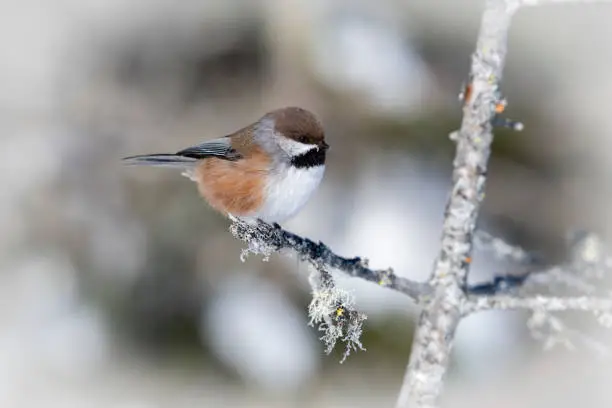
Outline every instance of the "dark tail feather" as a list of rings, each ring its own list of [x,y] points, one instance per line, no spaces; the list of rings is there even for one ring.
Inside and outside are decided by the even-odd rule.
[[[151,154],[147,155],[137,155],[123,158],[122,161],[127,165],[140,165],[157,166],[181,168],[186,168],[193,167],[198,160],[194,158],[186,157],[173,154]]]

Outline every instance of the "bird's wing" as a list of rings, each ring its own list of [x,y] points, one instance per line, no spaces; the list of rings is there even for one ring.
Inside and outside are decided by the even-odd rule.
[[[242,156],[237,150],[232,147],[232,141],[230,137],[223,137],[216,139],[210,140],[200,144],[186,148],[176,153],[177,156],[179,156],[197,159],[202,159],[210,157],[215,157],[227,160],[234,161],[240,159]]]
[[[130,165],[168,166],[172,167],[189,168],[196,166],[199,160],[207,158],[214,157],[230,161],[236,161],[248,156],[253,141],[251,128],[247,127],[227,136],[215,139],[209,140],[200,144],[189,147],[172,154],[147,154],[127,157],[123,159],[124,163]]]

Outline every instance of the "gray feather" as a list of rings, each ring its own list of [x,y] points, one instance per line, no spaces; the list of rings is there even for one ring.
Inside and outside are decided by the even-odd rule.
[[[194,166],[198,160],[194,158],[181,156],[173,154],[151,154],[147,155],[141,155],[126,157],[121,160],[128,165],[142,165],[166,167],[183,168],[189,168]]]
[[[215,139],[184,149],[176,153],[178,155],[197,159],[201,159],[209,157],[216,157],[228,160],[237,160],[242,156],[231,147],[231,140],[228,136],[223,138]]]
[[[231,147],[231,140],[228,136],[223,138],[215,139],[182,150],[174,154],[149,154],[132,156],[124,158],[123,162],[128,165],[143,165],[182,168],[186,169],[194,167],[199,160],[211,157],[215,157],[227,160],[236,160],[243,157]]]

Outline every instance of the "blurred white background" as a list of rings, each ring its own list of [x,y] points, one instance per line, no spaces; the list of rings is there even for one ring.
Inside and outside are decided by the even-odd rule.
[[[341,366],[338,354],[325,356],[316,332],[307,325],[307,269],[292,257],[275,255],[268,264],[255,257],[240,263],[240,244],[227,232],[228,222],[205,206],[191,182],[173,171],[122,168],[120,158],[131,154],[171,151],[233,131],[276,107],[299,104],[316,112],[324,122],[331,149],[324,184],[305,210],[285,227],[328,244],[341,254],[366,256],[374,267],[393,266],[399,274],[423,280],[429,273],[438,250],[442,215],[449,186],[453,146],[447,135],[460,125],[459,89],[466,76],[482,10],[483,1],[206,0],[202,1],[136,0],[27,0],[0,3],[0,184],[0,302],[0,407],[159,408],[183,406],[349,407],[392,406],[409,353],[416,310],[406,298],[363,282],[338,277],[339,284],[353,291],[359,309],[368,314],[363,341],[367,351],[354,354]],[[497,131],[482,224],[511,241],[557,259],[563,255],[563,235],[572,227],[609,233],[612,116],[609,112],[612,98],[612,5],[565,5],[521,11],[514,21],[503,89],[510,102],[507,115],[525,122],[525,132]],[[607,381],[609,364],[585,348],[545,352],[526,332],[524,314],[490,313],[472,317],[460,325],[453,370],[445,397],[446,406],[609,407],[612,400]],[[512,268],[476,253],[473,280]]]

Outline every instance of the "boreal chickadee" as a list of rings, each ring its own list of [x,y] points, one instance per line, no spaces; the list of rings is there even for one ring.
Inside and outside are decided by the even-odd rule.
[[[297,214],[307,202],[321,182],[325,169],[326,150],[330,147],[326,142],[323,126],[312,112],[298,107],[286,107],[269,112],[254,123],[226,136],[204,142],[171,154],[151,154],[132,156],[123,159],[126,164],[176,167],[183,170],[183,174],[197,183],[199,193],[213,208],[226,215],[237,217],[247,221],[259,219],[271,223],[281,223]]]

